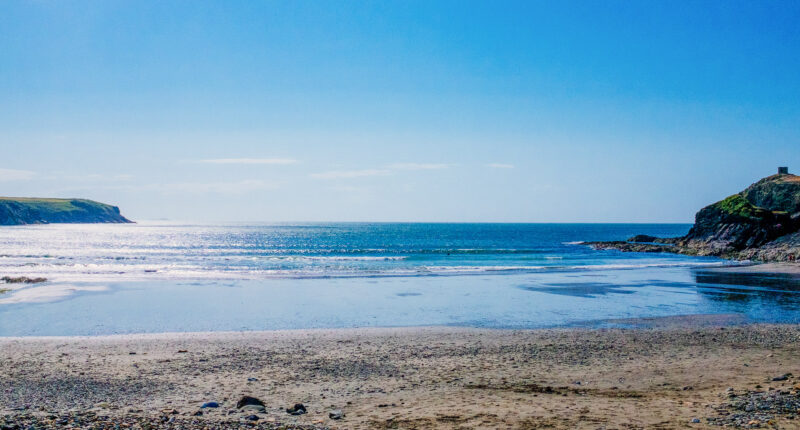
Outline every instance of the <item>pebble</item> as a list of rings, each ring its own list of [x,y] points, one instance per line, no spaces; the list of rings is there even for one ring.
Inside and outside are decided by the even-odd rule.
[[[212,402],[207,402],[202,405],[201,408],[218,408],[220,405],[216,402],[210,401]]]
[[[287,407],[286,412],[292,415],[299,415],[306,414],[307,410],[305,406],[301,403],[297,403],[292,408],[288,408]]]
[[[770,391],[748,391],[728,399],[727,403],[714,407],[720,416],[707,419],[713,425],[746,428],[760,427],[763,423],[767,423],[779,416],[791,419],[797,419],[800,415],[800,397],[785,390],[774,390]]]
[[[263,413],[267,412],[265,406],[259,405],[246,405],[240,408],[241,411],[250,411],[258,413]]]
[[[338,409],[334,410],[331,410],[328,417],[334,420],[339,420],[345,417],[345,415],[343,411]]]
[[[262,401],[254,397],[247,396],[243,396],[237,403],[237,408],[241,408],[245,406],[251,405],[255,405],[264,407],[265,405]]]
[[[785,381],[789,379],[792,375],[791,373],[787,373],[773,378],[772,377],[772,381]]]
[[[274,419],[261,420],[255,415],[245,416],[243,420],[236,418],[232,420],[208,422],[206,418],[200,418],[184,416],[160,416],[134,415],[127,414],[112,416],[99,415],[88,411],[71,411],[44,415],[25,412],[8,415],[0,415],[0,430],[61,430],[69,428],[76,429],[109,430],[130,428],[137,429],[164,430],[208,430],[212,429],[269,430],[283,429],[288,430],[303,430],[322,429],[327,428],[300,424],[284,423],[276,423]]]

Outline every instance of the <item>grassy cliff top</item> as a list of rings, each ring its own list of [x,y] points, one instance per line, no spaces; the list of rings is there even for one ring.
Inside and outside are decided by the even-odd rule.
[[[118,207],[86,199],[40,198],[18,197],[0,197],[0,225],[36,224],[43,223],[122,223],[131,222],[121,215]]]
[[[0,196],[0,201],[11,201],[25,203],[29,204],[33,203],[52,204],[68,204],[73,201],[80,201],[94,203],[104,205],[104,204],[92,200],[75,198],[48,198],[26,197],[6,197]]]
[[[87,207],[93,207],[105,209],[108,208],[113,208],[113,206],[87,199],[42,198],[15,197],[0,197],[0,203],[5,202],[14,202],[22,204],[29,207],[34,207],[42,209],[66,211],[83,210]]]
[[[740,194],[736,194],[731,196],[730,196],[723,200],[712,205],[729,214],[745,218],[756,218],[764,215],[766,211],[765,209],[755,206],[748,201]]]
[[[800,176],[799,176],[792,174],[776,174],[766,179],[773,179],[778,180],[782,182],[787,182],[800,183]]]
[[[800,176],[789,174],[778,174],[764,178],[753,184],[740,193],[744,198],[754,206],[766,209],[772,211],[780,211],[792,214],[800,212]]]

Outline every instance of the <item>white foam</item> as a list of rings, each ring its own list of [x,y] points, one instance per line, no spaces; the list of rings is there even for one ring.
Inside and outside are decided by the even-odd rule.
[[[94,292],[107,290],[108,288],[104,286],[79,286],[67,284],[51,284],[14,290],[6,297],[0,298],[0,304],[32,303],[52,301],[66,297],[81,291],[90,291]]]

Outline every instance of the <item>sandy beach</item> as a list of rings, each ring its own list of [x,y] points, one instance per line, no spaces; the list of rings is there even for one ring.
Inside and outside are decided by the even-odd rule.
[[[797,407],[800,370],[800,326],[792,325],[715,326],[713,317],[699,329],[694,319],[677,319],[658,328],[627,330],[566,329],[513,331],[441,327],[170,334],[56,338],[0,338],[0,428],[11,429],[36,424],[40,428],[114,428],[115,424],[137,428],[331,428],[339,429],[572,428],[713,428],[721,424],[753,427],[798,428]],[[263,413],[237,409],[236,404],[244,395],[258,398],[266,405]],[[309,413],[293,417],[284,409],[302,402]],[[335,409],[345,415],[337,421],[328,416]],[[205,402],[217,402],[219,407],[200,408]]]

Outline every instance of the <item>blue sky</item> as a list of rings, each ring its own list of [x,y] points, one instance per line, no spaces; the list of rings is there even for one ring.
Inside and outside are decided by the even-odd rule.
[[[442,1],[335,2],[265,1],[11,1],[0,2],[0,195],[86,197],[116,204],[131,218],[200,221],[498,221],[521,222],[690,222],[699,207],[728,195],[784,165],[800,170],[800,3],[715,1],[494,2]]]

